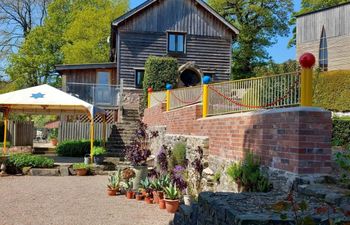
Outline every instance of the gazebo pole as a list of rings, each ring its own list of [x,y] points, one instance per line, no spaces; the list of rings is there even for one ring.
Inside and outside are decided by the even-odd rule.
[[[8,113],[9,115],[7,108],[4,112],[4,133],[3,148],[3,152],[5,156],[7,152],[7,134],[8,118]]]
[[[106,115],[105,114],[102,116],[103,120],[103,132],[102,130],[103,136],[103,146],[106,147]]]
[[[94,120],[92,114],[90,117],[90,153],[91,163],[93,163],[93,156],[94,140]]]

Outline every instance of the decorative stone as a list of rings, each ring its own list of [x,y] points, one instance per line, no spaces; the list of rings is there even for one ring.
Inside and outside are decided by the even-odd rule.
[[[214,175],[214,173],[209,167],[205,169],[204,168],[203,173],[206,175]]]
[[[29,175],[34,176],[57,176],[61,175],[59,173],[59,169],[57,168],[50,169],[46,168],[32,168],[29,173]]]
[[[60,166],[59,171],[60,171],[60,175],[63,176],[69,176],[69,166]]]
[[[22,168],[22,172],[25,176],[26,175],[30,172],[31,168],[32,167],[24,167]]]

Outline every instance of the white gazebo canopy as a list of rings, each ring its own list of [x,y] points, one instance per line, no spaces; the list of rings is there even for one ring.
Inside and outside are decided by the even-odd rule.
[[[8,114],[13,112],[17,113],[34,114],[88,114],[91,122],[90,130],[91,150],[92,152],[94,135],[94,124],[93,119],[96,114],[101,114],[104,119],[104,128],[105,126],[105,111],[91,104],[73,96],[51,86],[46,84],[43,85],[37,86],[2,94],[0,96],[0,109],[4,114],[4,146],[3,150],[5,154],[6,152],[7,124],[8,124]],[[104,132],[104,142],[105,140],[105,129]]]

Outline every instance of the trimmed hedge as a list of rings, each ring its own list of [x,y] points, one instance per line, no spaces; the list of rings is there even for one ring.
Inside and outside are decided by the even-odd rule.
[[[78,140],[80,141],[73,140],[69,140],[71,141],[64,141],[60,143],[59,144],[56,149],[56,153],[60,156],[73,157],[82,157],[86,155],[86,154],[90,154],[90,141],[88,140]],[[95,140],[94,142],[94,146],[102,146],[102,141],[98,140]]]
[[[333,122],[332,141],[332,145],[335,146],[350,146],[350,117],[335,117],[337,118],[333,118]]]
[[[54,165],[54,160],[46,157],[20,153],[18,154],[14,154],[10,156],[7,160],[7,166],[12,167],[14,167],[21,170],[23,167],[42,168],[52,168]]]
[[[171,83],[175,89],[178,81],[178,64],[177,59],[170,57],[165,57],[149,56],[145,64],[145,72],[144,76],[143,85],[145,100],[147,99],[147,89],[152,87],[154,91],[160,91],[164,90],[167,83]]]
[[[314,84],[314,93],[313,102],[314,106],[318,106],[334,111],[350,111],[350,97],[349,99],[350,93],[350,71],[346,70],[339,70],[337,71],[324,72],[315,75]]]

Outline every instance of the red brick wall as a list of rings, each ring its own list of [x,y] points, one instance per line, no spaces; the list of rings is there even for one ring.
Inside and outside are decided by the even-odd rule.
[[[209,136],[209,154],[211,155],[233,160],[239,160],[243,158],[246,150],[250,150],[260,157],[262,164],[275,168],[301,174],[327,173],[330,171],[331,157],[331,132],[332,126],[330,113],[317,108],[303,108],[299,107],[293,108],[268,110],[257,112],[238,113],[201,119],[201,105],[194,105],[179,109],[166,112],[163,104],[155,107],[145,110],[144,117],[144,122],[150,126],[161,125],[167,126],[167,133],[177,134]]]

